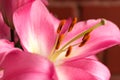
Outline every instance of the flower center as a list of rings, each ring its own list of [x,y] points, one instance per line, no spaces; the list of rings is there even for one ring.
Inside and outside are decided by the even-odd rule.
[[[61,21],[58,27],[57,32],[57,36],[55,44],[53,48],[49,57],[50,60],[54,62],[59,55],[63,52],[65,52],[67,53],[63,56],[67,57],[71,54],[72,48],[72,47],[77,46],[81,47],[84,46],[89,39],[90,37],[90,33],[95,29],[105,24],[105,20],[104,19],[100,19],[102,20],[96,24],[88,29],[80,33],[75,36],[60,48],[61,44],[65,37],[65,35],[66,35],[70,32],[71,32],[74,27],[75,23],[76,25],[77,19],[78,18],[73,18],[73,19],[70,25],[68,26],[64,26],[66,22],[66,20],[61,20]],[[75,42],[75,41],[79,39],[82,38],[82,41],[76,44],[71,45],[71,43]],[[67,27],[67,30],[64,32],[61,30],[65,27]]]

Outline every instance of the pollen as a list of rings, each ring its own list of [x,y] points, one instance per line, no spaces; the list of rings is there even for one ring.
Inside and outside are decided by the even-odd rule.
[[[82,41],[79,46],[80,47],[84,46],[87,41]]]
[[[77,22],[77,18],[76,17],[74,18],[73,19],[68,30],[68,32],[72,31],[72,30],[74,26]]]
[[[72,46],[69,46],[67,51],[65,57],[68,57],[70,54],[72,50]]]
[[[59,48],[64,37],[64,34],[61,34],[61,36],[60,34],[56,45],[56,49],[60,49]]]
[[[86,33],[82,39],[84,42],[84,40],[87,41],[90,37],[90,32]]]
[[[79,46],[80,47],[84,46],[89,39],[90,37],[90,32],[88,33],[86,33],[82,39],[82,41]]]
[[[61,33],[59,32],[61,31],[64,24],[65,24],[66,20],[61,20],[61,21],[58,27],[57,32],[57,33]]]

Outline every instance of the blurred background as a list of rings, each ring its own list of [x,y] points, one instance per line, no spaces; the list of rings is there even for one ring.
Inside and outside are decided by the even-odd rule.
[[[105,18],[110,20],[117,24],[119,27],[120,29],[120,0],[47,0],[49,1],[49,5],[48,7],[51,12],[57,17],[60,19],[65,19],[71,17],[76,17],[80,20],[85,20],[93,18],[95,19],[100,18]],[[99,55],[98,53],[98,57],[102,63],[103,63],[110,69],[112,76],[110,80],[120,80],[120,46],[115,46],[113,47],[108,49],[102,52],[101,51]]]

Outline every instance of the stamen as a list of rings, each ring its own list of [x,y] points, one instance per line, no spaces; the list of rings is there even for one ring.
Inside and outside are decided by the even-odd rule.
[[[90,32],[99,27],[105,24],[105,20],[103,18],[100,22],[95,25],[91,27],[85,31],[77,35],[72,39],[65,44],[60,50],[62,50],[70,44],[76,40],[80,38],[86,34],[86,33]]]
[[[51,51],[51,52],[50,56],[54,54],[57,48],[58,49],[60,46],[61,40],[60,35],[61,37],[60,33],[62,29],[62,28],[64,25],[66,21],[67,20],[62,19],[64,20],[60,20],[62,21],[60,22],[58,27],[57,30],[58,35],[57,36],[54,47],[53,48]]]
[[[86,33],[82,39],[82,41],[79,46],[80,47],[84,46],[89,39],[90,37],[90,32]]]
[[[61,31],[64,24],[65,24],[66,20],[61,20],[61,21],[58,27],[57,32],[57,33],[61,33],[59,32]]]
[[[56,47],[56,49],[59,49],[61,43],[64,37],[64,34],[61,34],[58,39]]]
[[[50,60],[54,62],[59,55],[63,52],[67,50],[66,55],[65,53],[65,57],[68,57],[70,54],[72,50],[72,47],[78,45],[80,45],[80,47],[84,45],[89,39],[90,35],[89,35],[91,31],[92,31],[97,28],[105,24],[105,20],[103,18],[102,20],[93,26],[92,26],[88,29],[84,31],[81,33],[80,33],[73,38],[65,44],[60,48],[61,42],[63,41],[65,34],[58,34],[55,44],[55,45],[52,51],[50,56],[49,57]],[[72,45],[70,45],[71,43],[81,38],[82,37],[83,37],[82,40],[81,44],[79,43]],[[58,30],[61,31],[61,29]],[[57,50],[58,49],[60,50]]]
[[[72,50],[72,46],[69,46],[67,51],[65,57],[68,57],[70,54]]]
[[[72,24],[71,22],[69,29],[68,30],[68,32],[72,31],[73,28],[77,21],[77,18],[75,18],[77,17],[73,18]]]

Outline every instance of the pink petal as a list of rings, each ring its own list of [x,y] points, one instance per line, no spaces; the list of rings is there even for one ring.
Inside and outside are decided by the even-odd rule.
[[[80,58],[81,58],[91,55],[95,54],[101,51],[116,45],[120,44],[120,31],[116,25],[110,21],[106,20],[106,21],[105,25],[101,26],[98,28],[94,30],[90,33],[90,38],[84,46],[80,47],[76,46],[77,47],[73,47],[72,53],[66,58],[76,57],[76,56]],[[76,35],[77,34],[84,31],[85,30],[89,28],[94,25],[100,21],[100,19],[96,20],[89,20],[86,22],[80,22],[77,24],[76,25],[72,32],[67,35],[69,36],[66,36],[65,42],[66,42]],[[74,41],[74,44],[79,42],[80,44],[81,40],[80,38],[79,41],[78,39],[75,43]]]
[[[14,46],[14,44],[13,43],[8,41],[9,40],[1,39],[0,40],[0,66],[1,64],[9,53],[9,52],[13,51],[18,50],[17,48],[13,48]],[[3,75],[4,71],[0,68],[0,79]]]
[[[32,73],[34,72],[30,72],[21,74],[20,75],[10,79],[8,78],[6,79],[13,80],[50,80],[52,79],[48,77],[47,74],[41,73],[36,73],[38,72]]]
[[[39,0],[35,0],[35,1],[22,7],[15,12],[14,15],[14,20],[15,28],[25,49],[30,52],[36,53],[40,53],[40,54],[45,56],[49,54],[55,42],[56,36],[55,32],[55,28],[54,28],[57,23],[54,23],[53,15],[52,17],[51,15],[46,8]]]
[[[108,69],[102,64],[98,61],[93,59],[87,58],[86,59],[84,58],[82,59],[78,59],[71,61],[66,62],[61,65],[58,65],[56,68],[56,72],[58,76],[58,80],[109,80],[110,76],[110,73]]]
[[[1,63],[9,52],[13,50],[16,50],[18,48],[14,48],[14,44],[13,43],[8,41],[9,40],[1,39],[0,40],[0,65]]]
[[[9,39],[10,41],[10,29],[9,28],[4,22],[1,12],[0,13],[0,39]]]
[[[0,66],[4,71],[4,72],[3,76],[1,80],[51,80],[52,76],[53,76],[54,70],[52,63],[50,63],[47,59],[42,57],[38,55],[27,53],[25,53],[19,50],[15,50],[17,51],[12,51],[8,54],[3,62]]]

